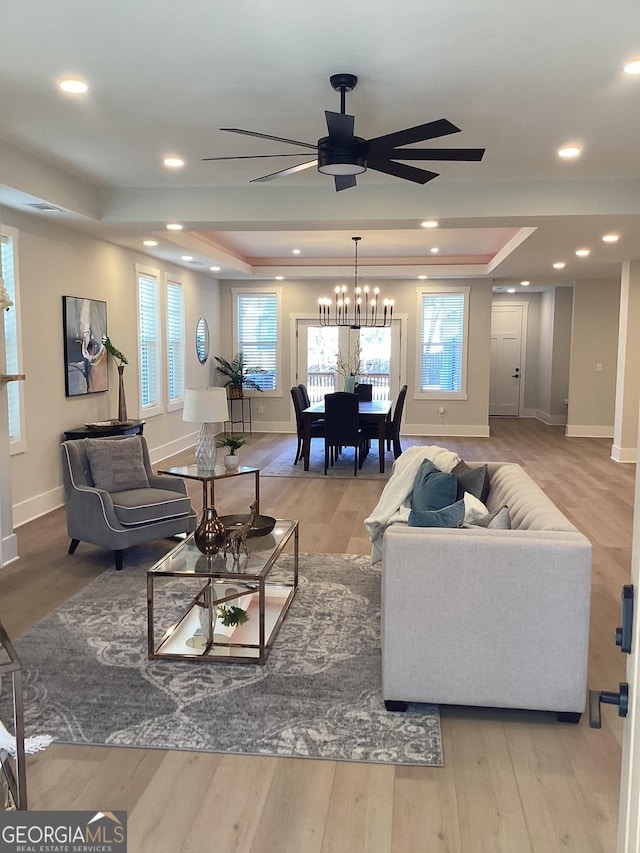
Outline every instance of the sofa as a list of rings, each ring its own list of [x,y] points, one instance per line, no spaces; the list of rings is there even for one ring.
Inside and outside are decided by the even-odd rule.
[[[577,722],[586,704],[592,546],[518,464],[475,461],[469,468],[486,464],[490,484],[485,508],[492,514],[507,506],[511,529],[493,529],[472,525],[465,528],[413,527],[396,519],[404,513],[396,513],[382,533],[382,618],[381,631],[383,696],[388,710],[405,710],[408,702],[414,702],[554,711],[560,720]],[[410,495],[404,506],[405,516],[410,504]]]

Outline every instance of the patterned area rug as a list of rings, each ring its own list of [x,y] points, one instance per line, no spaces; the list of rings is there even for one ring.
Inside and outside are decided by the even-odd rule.
[[[381,694],[380,611],[380,574],[367,557],[348,555],[300,555],[300,586],[266,665],[148,661],[146,641],[146,569],[166,552],[166,544],[158,543],[128,549],[124,572],[107,571],[15,641],[23,666],[26,735],[49,734],[62,743],[128,746],[438,766],[443,766],[438,707],[411,703],[406,714],[386,712]]]
[[[295,457],[297,442],[296,438],[292,438],[284,444],[285,450],[271,463],[260,470],[260,476],[289,477],[303,477],[307,478],[324,477],[324,442],[319,439],[313,439],[311,443],[310,464],[308,471],[304,471],[302,459],[296,465],[292,464]],[[370,451],[357,475],[364,479],[376,479],[387,480],[391,475],[391,471],[394,460],[393,452],[385,450],[385,473],[380,473],[377,441],[373,441]],[[354,448],[345,448],[339,459],[333,465],[328,467],[327,477],[340,478],[352,478],[354,474]]]

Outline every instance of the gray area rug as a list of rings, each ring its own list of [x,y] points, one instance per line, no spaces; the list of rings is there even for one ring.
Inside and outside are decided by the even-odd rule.
[[[282,443],[285,449],[274,461],[260,470],[260,476],[289,477],[303,477],[307,478],[324,477],[324,442],[320,439],[313,439],[311,443],[310,464],[308,471],[304,471],[303,460],[299,461],[297,465],[293,464],[297,443],[296,438],[292,438],[286,442]],[[358,470],[357,476],[364,479],[376,479],[387,480],[390,476],[394,458],[392,451],[385,451],[385,473],[380,473],[377,441],[374,441],[361,469]],[[354,478],[354,448],[345,448],[337,461],[328,467],[327,477],[340,478]]]
[[[367,557],[350,555],[300,555],[300,586],[266,665],[156,661],[147,660],[146,611],[146,570],[168,550],[165,542],[128,549],[124,572],[106,571],[58,609],[17,639],[16,646],[23,665],[26,735],[51,734],[60,743],[127,746],[437,766],[443,766],[438,707],[411,703],[406,714],[386,712],[381,694],[380,611],[380,574]]]

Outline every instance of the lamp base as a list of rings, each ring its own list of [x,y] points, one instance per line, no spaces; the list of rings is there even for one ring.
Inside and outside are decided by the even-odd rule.
[[[216,435],[213,424],[209,423],[203,423],[200,428],[197,440],[195,452],[195,457],[197,468],[202,471],[212,471],[215,469],[216,455]]]

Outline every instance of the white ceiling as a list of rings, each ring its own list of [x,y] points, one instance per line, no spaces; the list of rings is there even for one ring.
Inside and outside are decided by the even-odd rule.
[[[499,286],[525,278],[538,287],[586,277],[618,277],[621,262],[640,256],[640,78],[622,74],[623,64],[640,56],[640,4],[635,0],[536,0],[461,0],[376,2],[326,0],[322,3],[246,0],[225,4],[196,0],[167,5],[153,0],[111,0],[107,2],[23,0],[4,10],[0,38],[0,204],[22,209],[43,200],[62,209],[54,213],[36,213],[142,251],[142,239],[155,237],[160,245],[145,252],[177,263],[188,252],[201,270],[218,264],[220,277],[249,278],[335,276],[352,264],[354,234],[363,237],[358,254],[370,277],[489,275]],[[368,170],[353,189],[335,193],[332,179],[311,168],[267,183],[250,183],[251,179],[305,160],[304,148],[219,131],[220,127],[237,127],[312,143],[325,134],[324,109],[339,111],[339,98],[327,79],[337,71],[358,74],[359,84],[347,97],[347,112],[356,116],[356,134],[368,138],[445,117],[463,132],[425,144],[431,147],[485,147],[482,163],[423,163],[441,176],[422,186]],[[65,76],[79,76],[91,85],[82,98],[62,94],[55,84]],[[303,157],[202,162],[202,157],[300,152]],[[555,150],[572,142],[584,146],[579,161],[560,161]],[[171,172],[162,165],[163,156],[183,156],[186,168]],[[611,230],[621,234],[618,244],[605,246],[600,237]],[[184,224],[177,236],[164,230],[169,220]],[[429,217],[441,222],[437,231],[419,227]],[[588,259],[575,258],[576,248],[590,247]],[[551,267],[559,259],[567,262],[561,273]]]

